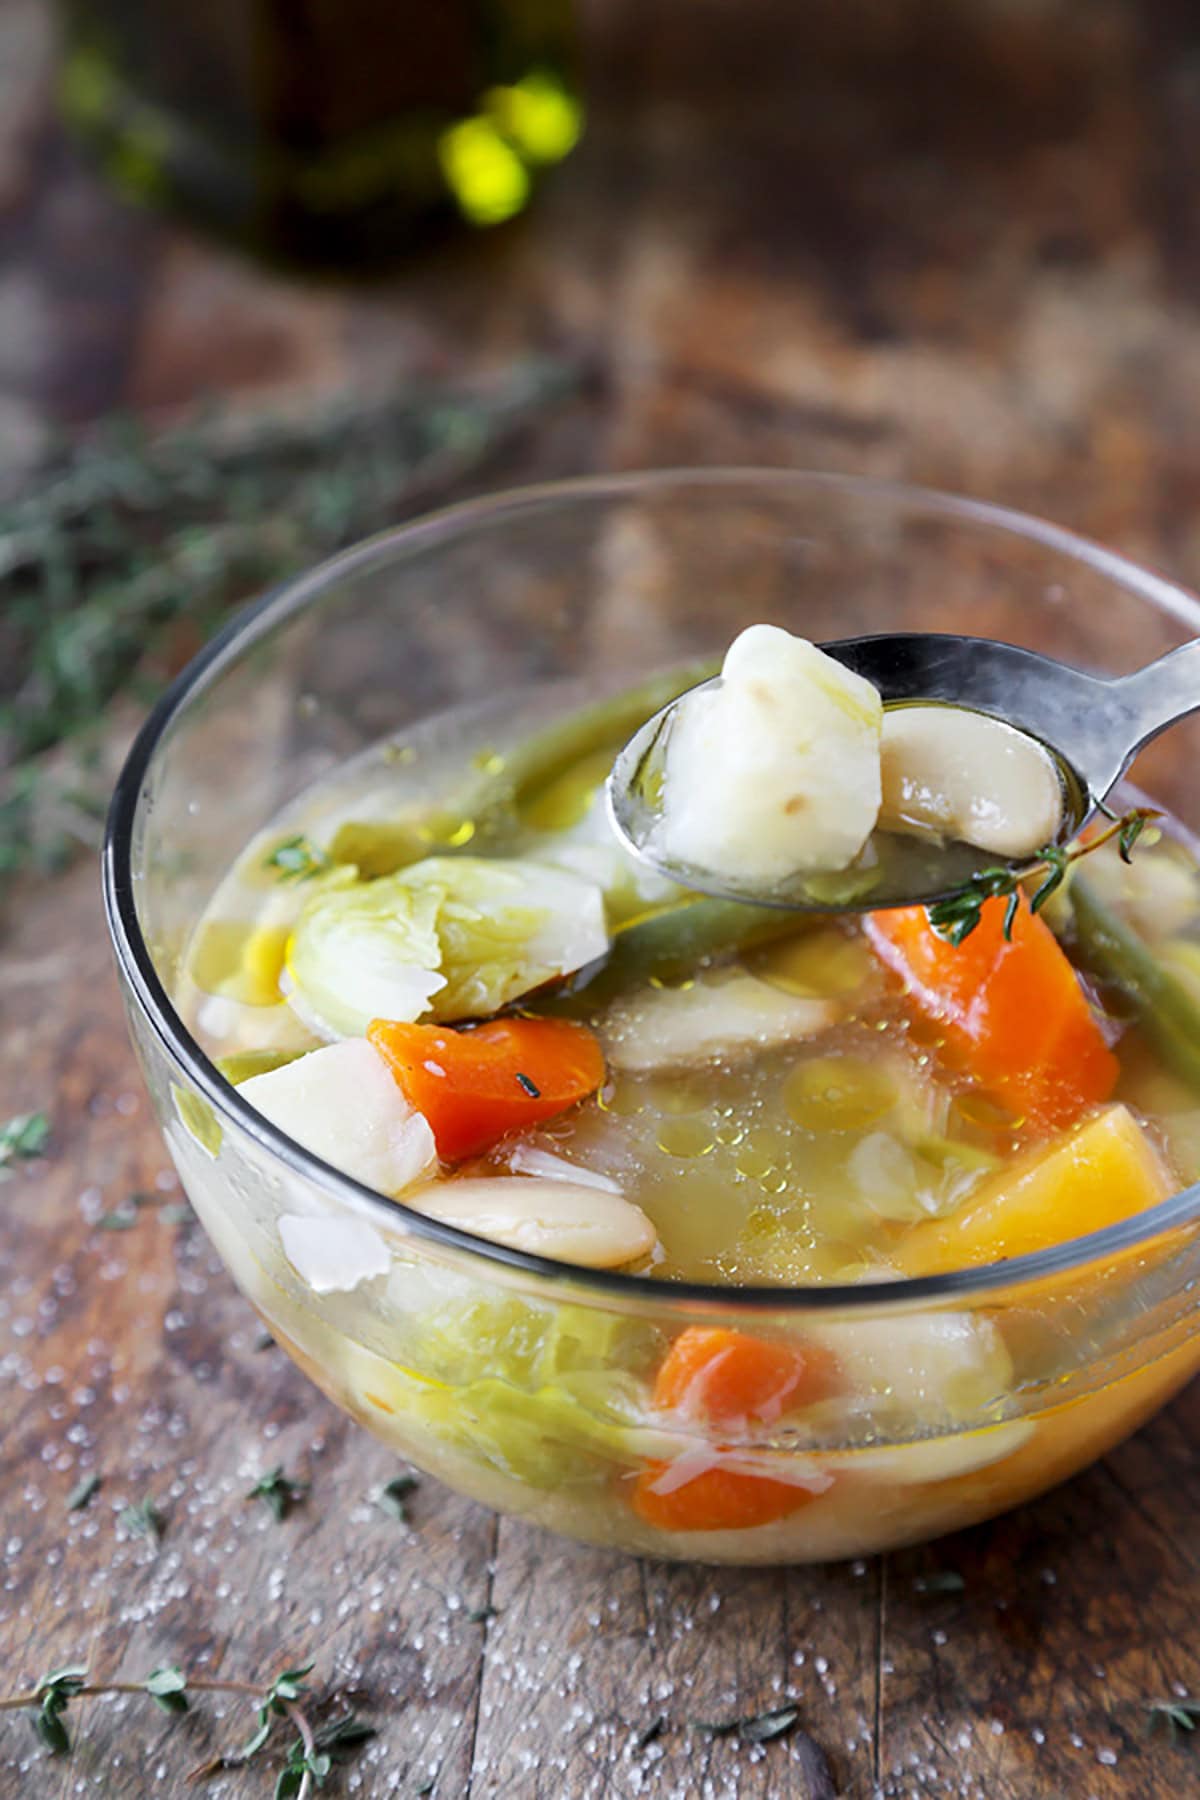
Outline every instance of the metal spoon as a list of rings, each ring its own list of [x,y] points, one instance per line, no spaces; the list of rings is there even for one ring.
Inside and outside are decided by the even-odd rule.
[[[1140,749],[1172,724],[1200,708],[1200,639],[1193,640],[1141,669],[1121,677],[1097,677],[1027,649],[992,640],[953,635],[896,633],[841,640],[820,647],[874,685],[887,705],[915,701],[956,705],[985,714],[1033,737],[1055,758],[1063,785],[1063,817],[1059,843],[1073,836],[1118,781]],[[985,868],[1003,867],[1004,859],[961,843],[937,843],[877,829],[859,863],[847,870],[797,878],[769,889],[736,883],[664,857],[652,841],[659,816],[659,779],[665,735],[678,708],[702,688],[693,688],[662,709],[635,733],[615,760],[607,785],[608,810],[616,831],[630,852],[661,874],[689,889],[747,903],[805,910],[863,910],[940,900],[962,889]]]

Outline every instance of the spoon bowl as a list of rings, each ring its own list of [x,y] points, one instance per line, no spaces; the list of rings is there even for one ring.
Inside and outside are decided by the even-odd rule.
[[[819,647],[878,689],[886,709],[916,702],[952,706],[984,715],[1033,740],[1052,757],[1062,786],[1062,821],[1055,842],[1062,844],[1075,835],[1117,783],[1141,747],[1173,723],[1200,708],[1200,638],[1126,676],[1098,677],[1028,649],[999,641],[951,634],[889,633],[832,641]],[[1037,858],[1008,859],[964,843],[877,827],[861,856],[848,869],[799,875],[769,886],[727,878],[664,854],[655,829],[661,819],[663,757],[673,721],[691,696],[719,683],[720,676],[679,696],[645,723],[620,751],[607,781],[609,817],[626,848],[641,861],[683,887],[725,899],[801,911],[860,911],[946,900],[988,870],[1036,867]]]

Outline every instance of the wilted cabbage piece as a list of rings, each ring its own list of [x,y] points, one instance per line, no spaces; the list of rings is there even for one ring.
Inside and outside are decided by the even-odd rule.
[[[340,1347],[350,1381],[396,1414],[412,1418],[455,1447],[479,1457],[507,1475],[548,1490],[611,1482],[614,1463],[635,1468],[648,1459],[668,1459],[696,1443],[678,1431],[661,1429],[650,1413],[644,1375],[661,1353],[662,1336],[650,1325],[578,1306],[543,1307],[509,1298],[485,1299],[462,1295],[411,1322],[414,1340],[401,1366],[372,1356],[365,1368],[366,1353],[344,1341]]]
[[[362,1036],[374,1017],[414,1020],[426,1011],[431,996],[446,984],[439,970],[441,952],[436,920],[441,897],[435,892],[404,887],[399,876],[316,895],[302,910],[289,946],[285,979],[290,1005],[312,1029],[327,1037]]]
[[[527,992],[604,955],[608,942],[601,889],[580,876],[523,859],[429,858],[398,873],[349,889],[317,896],[299,918],[288,955],[289,1000],[305,1020],[328,1035],[359,1035],[375,1017],[411,1022],[425,1016],[440,1022],[486,1016]]]

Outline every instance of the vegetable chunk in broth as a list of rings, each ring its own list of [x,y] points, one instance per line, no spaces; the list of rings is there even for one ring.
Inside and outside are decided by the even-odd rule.
[[[193,940],[176,998],[202,1047],[265,1119],[297,1143],[417,1213],[552,1262],[637,1276],[650,1298],[675,1286],[860,1288],[1006,1261],[1136,1217],[1200,1176],[1200,877],[1189,841],[1165,818],[1145,830],[1129,863],[1116,836],[1068,862],[1053,894],[984,897],[967,930],[940,931],[923,908],[850,916],[800,914],[696,897],[627,856],[607,819],[602,783],[630,729],[700,677],[692,668],[584,707],[553,689],[381,745],[301,796],[234,859]],[[1063,1343],[1090,1299],[1065,1279],[989,1309],[932,1300],[867,1320],[814,1306],[803,1328],[760,1315],[669,1331],[633,1299],[548,1299],[474,1275],[404,1228],[406,1215],[285,1197],[248,1232],[219,1170],[222,1149],[182,1106],[174,1146],[192,1196],[252,1297],[304,1366],[373,1430],[470,1493],[579,1536],[657,1553],[768,1561],[852,1554],[964,1524],[1037,1491],[1103,1448],[1183,1379],[1196,1353],[1172,1341],[1152,1373],[1121,1374],[1080,1396],[1057,1397]],[[1093,1304],[1130,1308],[1116,1258]]]

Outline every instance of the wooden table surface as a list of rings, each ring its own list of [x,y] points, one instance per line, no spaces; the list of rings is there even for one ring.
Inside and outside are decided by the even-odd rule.
[[[0,1681],[6,1692],[65,1661],[128,1677],[165,1661],[248,1681],[313,1658],[319,1692],[351,1691],[380,1733],[333,1790],[373,1800],[433,1791],[441,1800],[602,1796],[972,1796],[995,1800],[1156,1800],[1200,1792],[1200,1740],[1147,1738],[1145,1702],[1200,1689],[1199,1394],[1195,1389],[1084,1477],[1013,1516],[925,1549],[835,1568],[745,1572],[640,1564],[558,1542],[421,1483],[405,1528],[367,1501],[395,1463],[271,1348],[197,1228],[150,1208],[119,1234],[96,1223],[134,1189],[170,1188],[167,1165],[126,1041],[91,865],[82,864],[12,907],[0,946],[0,1115],[45,1106],[54,1123],[48,1156],[0,1189]],[[48,428],[119,406],[166,412],[213,388],[249,405],[331,392],[343,384],[493,368],[534,346],[583,353],[601,374],[597,390],[507,463],[504,477],[678,462],[780,462],[909,477],[1035,508],[1200,582],[1200,29],[1173,0],[871,0],[607,0],[590,8],[592,130],[529,220],[499,237],[448,246],[367,293],[297,287],[120,205],[66,148],[52,120],[46,21],[34,0],[0,4],[0,452],[9,463],[34,455]],[[182,1794],[184,1771],[216,1744],[241,1741],[246,1718],[210,1704],[173,1723],[143,1702],[97,1702],[81,1712],[73,1761],[47,1762],[23,1718],[0,1715],[0,1796]],[[756,1750],[688,1733],[687,1720],[753,1712],[795,1695],[804,1730]],[[280,1525],[242,1495],[276,1461],[312,1480],[310,1498]],[[160,1548],[127,1533],[118,1512],[150,1495],[167,1520]],[[271,1792],[254,1764],[210,1788],[230,1800]],[[67,1491],[90,1469],[104,1481],[87,1510],[67,1514]],[[923,1584],[937,1571],[962,1575],[960,1592]]]

